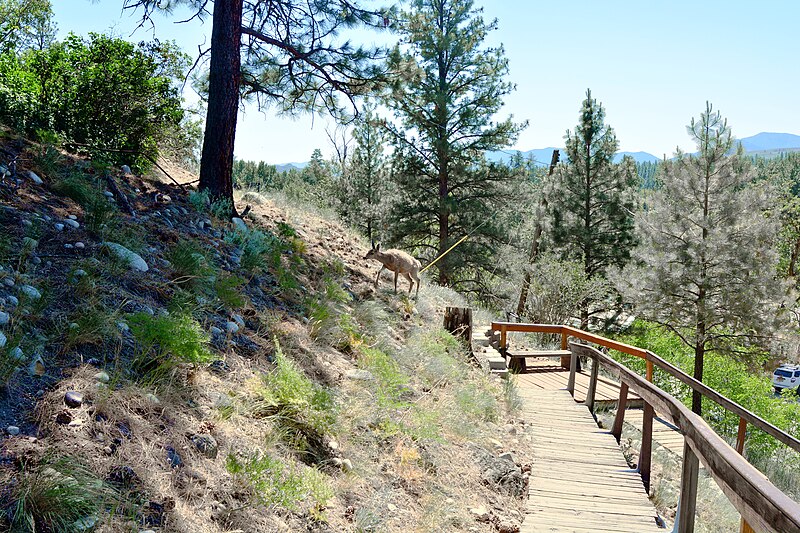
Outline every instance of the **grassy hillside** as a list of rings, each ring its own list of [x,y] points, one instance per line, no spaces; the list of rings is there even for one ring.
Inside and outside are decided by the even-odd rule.
[[[514,388],[476,369],[465,348],[440,328],[444,305],[459,304],[459,296],[423,283],[418,301],[393,293],[386,279],[376,291],[371,283],[378,266],[362,260],[367,246],[334,219],[249,192],[239,203],[253,206],[243,225],[218,218],[219,209],[204,196],[26,141],[5,130],[0,138],[0,164],[17,157],[16,175],[4,164],[0,200],[0,529],[16,531],[507,531],[518,531],[528,463],[526,425],[516,418]],[[513,461],[497,458],[510,451]]]

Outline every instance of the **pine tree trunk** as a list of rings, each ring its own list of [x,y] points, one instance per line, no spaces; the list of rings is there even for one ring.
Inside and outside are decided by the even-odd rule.
[[[241,28],[243,0],[216,0],[214,3],[207,115],[202,152],[199,189],[209,191],[211,197],[216,200],[228,200],[233,209],[233,192],[232,173],[234,146],[239,101]]]
[[[697,341],[695,348],[694,372],[693,377],[697,380],[702,382],[703,378],[704,362],[704,354],[706,350],[706,344],[705,339],[706,331],[705,322],[699,321],[696,327],[696,337]],[[691,407],[692,411],[700,415],[702,414],[702,394],[698,391],[693,389],[692,398],[692,403]]]
[[[792,252],[790,258],[788,269],[788,276],[792,278],[796,277],[796,266],[798,259],[800,256],[800,236],[796,238]]]

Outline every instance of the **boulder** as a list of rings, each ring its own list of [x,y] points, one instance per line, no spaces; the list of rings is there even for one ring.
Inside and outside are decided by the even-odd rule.
[[[38,185],[42,185],[43,184],[43,180],[34,172],[29,170],[27,173],[29,179]]]
[[[150,269],[147,264],[141,256],[117,243],[111,242],[103,242],[102,247],[117,257],[127,262],[131,269],[142,272],[146,272]]]

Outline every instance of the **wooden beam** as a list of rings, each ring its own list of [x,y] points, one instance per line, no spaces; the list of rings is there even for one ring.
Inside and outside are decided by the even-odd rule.
[[[573,352],[570,358],[570,372],[567,384],[567,390],[574,398],[575,394],[575,381],[576,377],[578,356]]]
[[[585,401],[585,405],[589,408],[590,413],[594,414],[595,392],[596,394],[597,383],[600,363],[596,358],[592,358],[592,366],[589,384]],[[572,358],[576,359],[577,355],[573,354]]]
[[[677,533],[693,533],[694,529],[696,510],[697,488],[699,465],[699,460],[690,446],[685,443],[682,468],[681,487],[678,516],[676,518],[676,525]]]
[[[646,491],[649,496],[650,490],[651,466],[652,456],[653,424],[654,412],[653,407],[645,401],[642,426],[642,440],[639,454],[638,469],[640,474]]]
[[[617,406],[617,410],[611,433],[615,438],[618,444],[620,443],[621,436],[624,419],[625,411],[627,407],[628,391],[628,385],[623,382],[620,386],[620,394]]]

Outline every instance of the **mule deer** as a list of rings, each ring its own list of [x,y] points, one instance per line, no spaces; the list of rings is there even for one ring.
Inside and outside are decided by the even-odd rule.
[[[419,272],[421,265],[419,261],[405,252],[396,249],[380,250],[380,242],[365,255],[364,259],[374,259],[382,263],[382,267],[379,271],[375,281],[375,287],[377,288],[381,273],[386,269],[394,272],[394,291],[397,292],[397,283],[399,274],[403,274],[408,279],[410,284],[409,289],[409,295],[416,281],[416,295],[417,297],[420,285]]]

